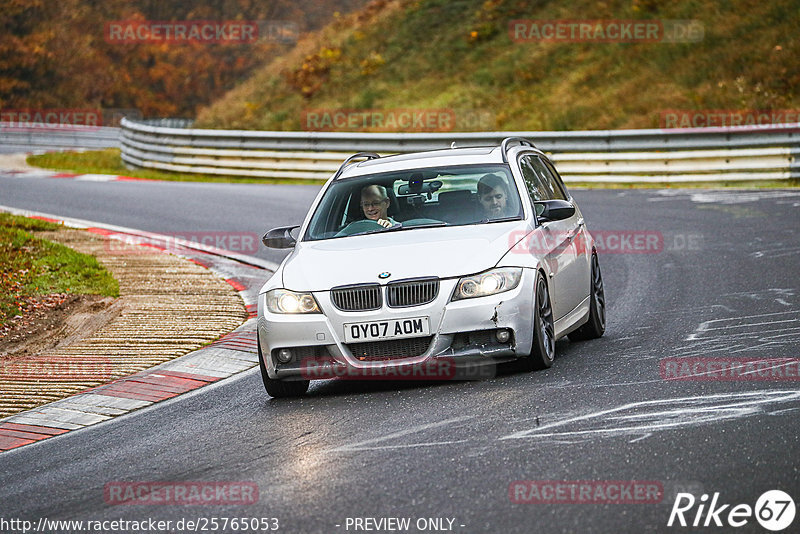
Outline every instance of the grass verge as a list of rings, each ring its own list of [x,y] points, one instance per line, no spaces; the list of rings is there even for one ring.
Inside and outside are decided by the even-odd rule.
[[[0,326],[4,325],[8,319],[18,314],[28,300],[33,297],[57,293],[89,294],[119,297],[119,285],[111,274],[92,256],[79,253],[65,246],[37,237],[33,232],[56,230],[60,225],[0,212]]]
[[[164,171],[147,169],[131,170],[124,166],[120,156],[120,149],[110,149],[80,152],[54,152],[38,155],[27,156],[27,164],[46,169],[71,172],[79,174],[111,174],[153,180],[199,182],[238,183],[322,185],[324,180],[301,180],[223,176],[188,173],[176,173]]]

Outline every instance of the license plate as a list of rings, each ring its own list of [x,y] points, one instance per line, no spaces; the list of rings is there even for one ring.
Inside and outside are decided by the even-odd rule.
[[[430,335],[429,317],[416,317],[418,318],[395,319],[380,321],[353,323],[348,323],[344,325],[344,339],[346,343],[352,343],[372,341],[386,339],[395,339]]]

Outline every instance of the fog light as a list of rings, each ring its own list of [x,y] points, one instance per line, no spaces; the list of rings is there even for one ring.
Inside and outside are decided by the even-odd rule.
[[[291,349],[284,348],[279,350],[276,355],[277,359],[280,363],[287,363],[291,361],[293,356]]]
[[[496,339],[501,343],[506,343],[510,338],[510,334],[509,330],[505,329],[501,329],[496,331]]]

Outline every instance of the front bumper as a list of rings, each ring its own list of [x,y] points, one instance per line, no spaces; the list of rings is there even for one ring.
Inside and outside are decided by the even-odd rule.
[[[488,368],[499,362],[511,360],[530,353],[533,331],[533,301],[536,273],[534,269],[524,269],[520,284],[513,290],[490,296],[450,302],[457,279],[441,280],[439,294],[433,302],[424,305],[404,308],[390,308],[385,305],[380,309],[367,312],[343,312],[334,307],[329,292],[314,292],[315,297],[323,313],[290,315],[269,313],[265,305],[265,293],[259,295],[259,311],[258,330],[261,351],[268,375],[276,379],[317,379],[339,377],[368,378],[373,377],[446,378],[483,378]],[[366,361],[355,356],[343,337],[345,323],[411,318],[429,317],[431,339],[421,353],[376,361]],[[288,363],[278,363],[274,353],[283,348],[293,349],[294,358]],[[508,342],[499,343],[494,334],[499,330],[506,330],[510,333]],[[421,337],[418,342],[427,343]]]

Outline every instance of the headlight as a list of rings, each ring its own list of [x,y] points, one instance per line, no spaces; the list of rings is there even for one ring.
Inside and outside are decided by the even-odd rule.
[[[462,278],[458,281],[453,295],[452,300],[458,300],[476,297],[481,297],[501,293],[516,288],[519,284],[522,274],[522,268],[502,268],[492,270],[476,275]]]
[[[266,302],[267,308],[271,313],[288,314],[317,313],[321,313],[316,301],[311,293],[300,293],[282,289],[274,289],[266,293]]]

